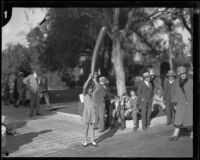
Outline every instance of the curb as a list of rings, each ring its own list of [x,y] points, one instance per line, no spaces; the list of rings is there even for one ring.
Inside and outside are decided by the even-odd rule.
[[[151,127],[153,127],[165,124],[167,119],[167,116],[159,116],[161,117],[156,117],[151,120],[150,128]],[[67,117],[72,120],[79,121],[81,124],[81,116],[79,115],[69,113],[65,113],[57,111],[56,113],[60,115],[66,116]],[[126,128],[133,128],[133,120],[126,120]],[[139,120],[139,128],[138,128],[139,130],[142,129],[142,120]]]

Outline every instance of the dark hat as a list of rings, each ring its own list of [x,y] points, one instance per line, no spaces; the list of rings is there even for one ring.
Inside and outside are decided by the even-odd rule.
[[[174,77],[175,75],[174,71],[173,70],[169,70],[167,74],[168,77]]]

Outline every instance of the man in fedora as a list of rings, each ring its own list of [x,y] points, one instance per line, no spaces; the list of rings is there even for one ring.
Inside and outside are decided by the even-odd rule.
[[[174,121],[174,113],[172,100],[173,94],[173,92],[172,92],[174,88],[175,80],[175,74],[173,70],[169,70],[166,76],[166,79],[164,81],[164,100],[166,104],[166,109],[167,119],[167,123],[165,124],[169,125],[173,123]]]
[[[41,115],[40,110],[39,112],[40,102],[40,90],[38,76],[37,71],[38,73],[37,69],[33,69],[33,73],[28,76],[27,77],[23,79],[24,84],[26,85],[29,91],[30,97],[30,114],[31,118],[33,115],[34,109],[34,107],[36,111],[36,115]]]
[[[94,78],[95,87],[94,94],[95,105],[96,105],[98,117],[97,123],[99,124],[99,132],[103,132],[105,128],[104,116],[105,114],[105,99],[106,91],[104,87],[105,86],[106,78],[104,77],[100,77],[99,79],[99,83],[97,82],[97,78],[98,77]],[[96,125],[95,126],[96,128]]]
[[[150,82],[150,76],[149,72],[145,72],[144,74],[143,72],[143,76],[144,80],[140,85],[137,92],[139,100],[140,105],[139,108],[141,108],[142,112],[141,111],[142,119],[142,126],[143,130],[147,130],[145,129],[149,128],[150,124],[151,113],[152,103],[153,93],[152,84]]]

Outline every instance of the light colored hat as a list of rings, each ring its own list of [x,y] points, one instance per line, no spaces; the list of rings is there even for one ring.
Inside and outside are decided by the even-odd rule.
[[[178,75],[186,73],[187,69],[186,71],[186,67],[182,66],[179,66],[177,69],[177,71]]]
[[[99,79],[99,83],[100,82],[106,83],[106,78],[104,77],[100,77]]]
[[[149,78],[150,76],[149,72],[145,72],[144,74],[143,72],[143,77],[145,78]]]
[[[154,69],[151,69],[149,72],[151,76],[154,75],[155,75],[155,73]]]
[[[168,77],[172,77],[176,75],[175,74],[173,70],[169,70],[167,74]]]
[[[17,74],[22,75],[23,75],[23,72],[20,72]]]

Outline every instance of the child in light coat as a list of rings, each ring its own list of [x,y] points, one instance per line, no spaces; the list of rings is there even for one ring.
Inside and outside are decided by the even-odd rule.
[[[161,110],[165,110],[166,106],[164,102],[163,96],[162,95],[161,90],[157,90],[156,94],[155,94],[153,99],[152,106],[155,106],[153,105],[157,104],[163,109]],[[152,111],[154,111],[154,107],[152,107]]]

